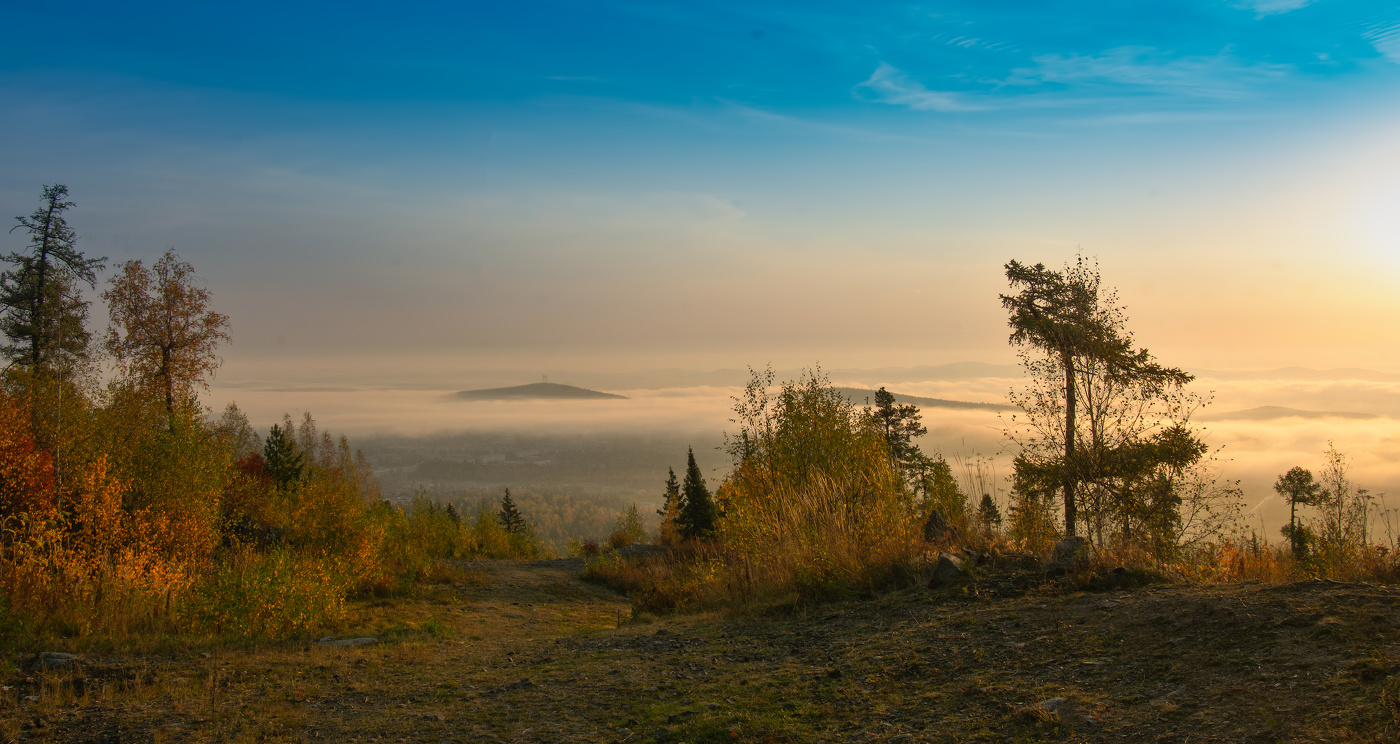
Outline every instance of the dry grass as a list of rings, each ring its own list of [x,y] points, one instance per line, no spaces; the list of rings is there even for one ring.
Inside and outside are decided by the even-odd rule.
[[[1384,587],[1324,582],[1213,585],[1161,584],[1131,592],[1086,594],[1042,583],[999,598],[978,588],[999,578],[986,574],[966,591],[901,590],[817,607],[629,619],[627,599],[574,579],[579,561],[534,563],[490,562],[440,572],[440,581],[406,596],[351,603],[351,623],[340,635],[378,634],[380,645],[327,649],[305,641],[90,653],[78,672],[5,674],[0,731],[7,739],[181,741],[792,741],[1300,741],[1381,742],[1397,735],[1400,598]]]

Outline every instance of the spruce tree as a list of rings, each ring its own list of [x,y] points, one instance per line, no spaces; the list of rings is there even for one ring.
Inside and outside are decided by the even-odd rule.
[[[76,247],[77,233],[67,225],[64,213],[75,204],[67,200],[68,188],[62,185],[45,186],[42,193],[43,205],[28,217],[16,217],[15,231],[21,228],[28,233],[30,246],[27,252],[12,252],[2,258],[13,267],[0,274],[0,329],[7,338],[2,354],[13,363],[34,374],[63,373],[86,362],[90,335],[85,327],[88,303],[82,299],[77,284],[81,282],[95,288],[96,274],[105,264],[106,257],[87,259]]]
[[[304,456],[283,428],[274,423],[265,442],[263,455],[267,465],[267,470],[279,492],[290,490],[299,482],[304,470]]]
[[[513,535],[523,532],[526,526],[524,517],[517,508],[507,487],[501,501],[501,506],[498,515],[502,528],[508,533]]]
[[[977,516],[979,521],[988,529],[999,528],[1003,522],[1003,518],[998,507],[990,494],[983,494]]]
[[[681,491],[682,502],[679,517],[680,529],[683,537],[687,539],[702,539],[712,535],[715,526],[716,511],[713,499],[707,488],[702,474],[695,460],[692,449],[688,449],[688,461],[686,473]]]
[[[673,468],[668,468],[668,478],[665,484],[665,491],[663,505],[657,512],[663,519],[667,518],[673,508],[679,510],[680,502],[680,487]]]

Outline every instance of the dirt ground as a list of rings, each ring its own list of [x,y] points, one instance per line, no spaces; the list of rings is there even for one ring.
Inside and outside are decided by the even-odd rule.
[[[857,742],[1062,741],[1117,742],[1300,742],[1400,741],[1400,593],[1390,587],[1317,581],[1288,584],[1154,585],[1130,591],[1085,594],[1036,589],[996,598],[979,589],[913,589],[799,611],[706,614],[631,623],[628,599],[577,579],[578,561],[476,562],[455,582],[431,585],[413,597],[362,603],[343,637],[374,636],[373,645],[327,647],[308,641],[234,647],[213,645],[150,653],[85,653],[72,669],[9,674],[0,697],[0,732],[9,740],[72,742],[217,741],[610,742],[805,741]]]

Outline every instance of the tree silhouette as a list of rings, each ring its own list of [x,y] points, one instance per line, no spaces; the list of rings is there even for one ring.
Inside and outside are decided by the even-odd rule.
[[[6,358],[35,374],[58,372],[85,359],[90,335],[85,328],[88,303],[82,300],[75,285],[79,281],[95,288],[96,273],[105,265],[106,257],[87,259],[76,247],[77,233],[67,224],[64,213],[75,205],[67,200],[68,190],[65,185],[44,186],[42,193],[43,205],[28,217],[17,217],[11,232],[21,229],[28,233],[30,246],[28,252],[12,252],[2,258],[13,267],[0,274],[0,330],[8,338],[2,352]]]
[[[1306,551],[1306,536],[1297,523],[1296,508],[1299,504],[1309,505],[1319,503],[1324,497],[1321,485],[1314,480],[1314,476],[1309,470],[1296,466],[1279,476],[1274,486],[1274,490],[1288,501],[1290,508],[1290,521],[1283,531],[1290,541],[1292,553],[1295,559],[1301,559]]]
[[[502,528],[508,533],[513,535],[522,533],[526,527],[525,519],[516,506],[510,492],[509,488],[505,488],[498,515]]]
[[[1139,406],[1139,414],[1194,378],[1178,369],[1162,367],[1145,349],[1135,349],[1115,294],[1102,288],[1098,271],[1081,257],[1060,271],[1049,270],[1042,264],[1028,267],[1013,260],[1006,265],[1006,276],[1016,295],[1001,295],[1002,305],[1009,312],[1010,343],[1023,348],[1023,364],[1050,387],[1052,378],[1058,378],[1059,400],[1033,399],[1025,414],[1044,431],[1037,441],[1025,444],[1014,466],[1018,492],[1043,493],[1053,487],[1063,491],[1065,534],[1077,534],[1078,486],[1087,481],[1101,484],[1100,493],[1108,491],[1115,465],[1121,465],[1130,453],[1120,447],[1137,447],[1131,454],[1140,461],[1144,450],[1136,439],[1151,423],[1141,416],[1119,416],[1128,425],[1117,432],[1108,432],[1114,417],[1105,413]],[[1081,394],[1091,418],[1086,428],[1079,420]],[[1144,478],[1154,464],[1139,462]],[[1041,352],[1041,358],[1032,357],[1031,351]]]
[[[692,449],[688,449],[688,460],[686,473],[682,487],[682,498],[679,519],[682,536],[688,539],[702,539],[712,534],[717,516],[714,502],[694,457]]]
[[[668,478],[665,484],[664,502],[661,508],[657,510],[657,514],[665,519],[672,515],[673,510],[679,510],[680,502],[680,487],[673,468],[668,468]]]

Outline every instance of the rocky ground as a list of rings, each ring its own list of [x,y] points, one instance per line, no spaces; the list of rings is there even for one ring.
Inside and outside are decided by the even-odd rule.
[[[645,623],[629,622],[629,600],[577,579],[578,561],[477,563],[452,582],[426,587],[414,597],[364,603],[342,638],[375,637],[374,644],[326,646],[310,641],[236,647],[208,646],[139,654],[88,652],[66,668],[9,673],[0,700],[0,732],[9,740],[120,742],[132,741],[699,742],[711,741],[952,742],[958,741],[1225,742],[1400,741],[1400,593],[1387,586],[1325,582],[1199,586],[1156,584],[1128,591],[1068,592],[1022,580],[934,590],[916,589],[809,609],[684,616]]]

